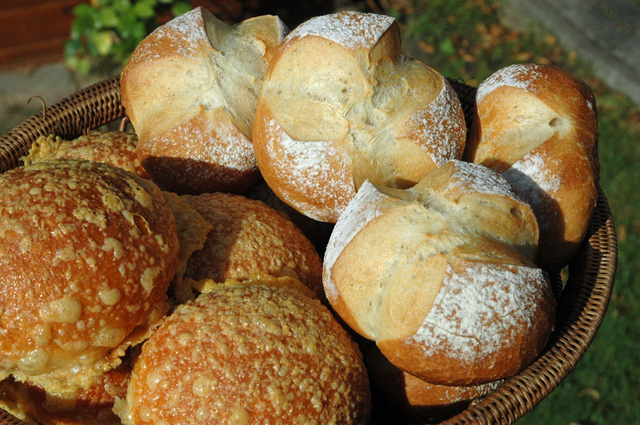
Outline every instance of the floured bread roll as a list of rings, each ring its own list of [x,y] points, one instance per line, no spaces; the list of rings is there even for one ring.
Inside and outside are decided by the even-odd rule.
[[[367,369],[372,389],[374,408],[376,407],[389,417],[400,418],[408,423],[434,423],[450,417],[464,410],[474,401],[486,396],[495,390],[504,381],[500,380],[478,385],[462,386],[431,384],[404,371],[391,364],[372,341],[363,341],[359,343]],[[381,404],[376,406],[376,396]]]
[[[208,292],[178,307],[146,342],[134,367],[126,399],[116,405],[116,410],[125,425],[145,423],[173,425],[222,423],[227,424],[367,424],[370,416],[370,392],[368,378],[359,349],[325,306],[305,294],[312,292],[294,279],[282,277],[290,284],[232,281],[211,286]]]
[[[269,66],[259,98],[253,136],[257,162],[265,181],[280,198],[304,214],[320,221],[335,222],[364,180],[385,186],[405,188],[417,183],[423,176],[448,160],[461,158],[465,144],[466,129],[461,105],[453,89],[444,77],[429,67],[403,54],[398,24],[389,16],[354,12],[344,12],[312,18],[294,29],[279,47]]]
[[[132,132],[112,131],[106,132],[94,131],[86,135],[83,135],[71,140],[66,140],[52,135],[39,137],[32,145],[27,156],[22,158],[24,164],[28,165],[48,159],[55,158],[83,159],[107,163],[126,170],[144,178],[150,177],[142,165],[136,151],[138,136]]]
[[[540,227],[540,250],[535,262],[551,273],[557,272],[573,258],[585,237],[598,194],[599,164],[597,150],[598,125],[595,98],[590,88],[576,77],[564,70],[551,66],[531,64],[519,64],[500,69],[479,85],[477,95],[477,109],[464,159],[487,166],[503,174],[533,207]]]
[[[182,194],[221,191],[243,192],[254,182],[259,175],[251,141],[254,116],[259,92],[266,69],[275,49],[284,37],[286,28],[279,18],[272,16],[255,17],[233,26],[223,23],[206,10],[199,7],[166,23],[144,39],[135,50],[124,68],[121,78],[122,102],[140,140],[137,149],[145,168],[162,189]]]
[[[555,303],[548,276],[524,255],[534,257],[538,234],[535,218],[531,209],[515,192],[505,179],[486,167],[459,161],[450,161],[427,176],[413,188],[402,190],[386,189],[365,183],[336,224],[325,254],[323,281],[327,299],[346,323],[364,337],[375,341],[385,356],[397,367],[434,384],[453,385],[475,385],[497,380],[516,373],[529,364],[542,350],[554,323]]]
[[[158,187],[151,182],[108,164],[84,160],[53,159],[13,169],[0,175],[0,345],[0,380],[8,376],[40,386],[52,394],[73,393],[79,388],[87,388],[106,371],[119,365],[127,349],[143,341],[153,330],[169,309],[166,291],[175,273],[179,249],[175,221]]]

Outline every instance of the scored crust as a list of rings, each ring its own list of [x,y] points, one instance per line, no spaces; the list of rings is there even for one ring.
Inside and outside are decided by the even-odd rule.
[[[415,187],[404,190],[380,188],[366,182],[336,224],[325,254],[323,281],[327,298],[335,310],[347,324],[364,337],[375,341],[388,359],[397,367],[432,383],[458,385],[480,384],[516,373],[540,352],[552,328],[555,304],[547,275],[517,250],[534,256],[538,229],[532,212],[503,177],[483,166],[457,161],[451,161],[428,176]],[[467,349],[462,357],[456,349]],[[470,348],[462,347],[467,342]]]
[[[397,24],[391,17],[354,12],[343,12],[314,18],[294,29],[285,39],[271,61],[261,90],[254,126],[254,146],[258,165],[267,183],[277,195],[293,207],[317,220],[335,222],[362,183],[367,179],[376,184],[405,188],[417,183],[425,174],[450,159],[459,159],[463,153],[466,131],[461,106],[456,94],[444,77],[429,67],[403,54]]]
[[[540,226],[540,248],[536,262],[551,274],[560,270],[573,258],[586,234],[596,201],[599,176],[599,165],[597,153],[597,140],[598,136],[597,113],[594,95],[587,85],[566,71],[552,66],[532,64],[521,64],[507,67],[497,71],[479,85],[477,96],[477,109],[465,154],[465,160],[485,165],[503,174],[533,207]]]
[[[223,23],[202,7],[193,10],[173,19],[153,32],[140,43],[125,66],[121,77],[122,103],[140,139],[137,150],[145,168],[156,183],[166,190],[179,193],[199,193],[217,191],[244,192],[259,176],[251,142],[253,122],[258,95],[266,69],[275,48],[279,44],[287,30],[278,17],[268,15],[252,18],[231,26]]]

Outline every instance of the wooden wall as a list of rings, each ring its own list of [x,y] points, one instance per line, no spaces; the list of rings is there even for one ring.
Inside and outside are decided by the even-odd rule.
[[[89,0],[0,0],[0,71],[15,68],[38,65],[63,60],[63,41],[68,38],[73,17],[72,8],[78,4],[85,2],[89,4]],[[259,1],[223,0],[191,0],[192,4],[205,7],[222,19],[233,22],[243,19],[252,9],[256,8]]]
[[[4,69],[27,65],[38,64],[60,60],[62,56],[63,39],[68,37],[70,26],[73,18],[72,8],[84,0],[1,0],[0,5],[0,69]]]

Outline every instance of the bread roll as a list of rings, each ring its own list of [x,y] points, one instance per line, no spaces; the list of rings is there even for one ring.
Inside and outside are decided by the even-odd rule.
[[[380,404],[377,409],[380,414],[390,418],[402,418],[403,423],[434,423],[451,417],[466,409],[472,402],[486,396],[495,390],[504,381],[498,380],[479,385],[465,386],[442,385],[432,384],[403,371],[392,364],[380,351],[372,341],[360,342],[360,346],[371,383],[374,406],[376,401]]]
[[[477,109],[465,155],[466,160],[485,165],[503,174],[520,192],[533,207],[540,227],[540,250],[535,262],[551,273],[556,273],[573,258],[585,236],[596,201],[599,176],[599,165],[597,151],[598,125],[594,94],[586,84],[566,71],[552,66],[532,64],[510,65],[496,72],[479,86],[477,94]]]
[[[295,423],[308,424],[367,424],[370,416],[370,395],[367,374],[357,345],[351,340],[326,307],[305,295],[308,288],[298,291],[295,287],[302,284],[286,277],[292,283],[287,286],[255,281],[248,283],[230,282],[216,285],[207,293],[178,307],[144,345],[134,368],[126,399],[115,407],[125,425],[143,423],[186,424],[216,423],[235,424]]]
[[[413,188],[404,190],[383,189],[366,182],[336,224],[325,254],[323,279],[326,296],[336,311],[347,324],[364,337],[375,341],[386,357],[397,367],[434,384],[453,385],[476,385],[513,375],[531,362],[542,350],[554,323],[555,304],[548,276],[523,254],[532,255],[537,239],[537,226],[531,208],[520,199],[506,180],[486,167],[459,161],[450,161],[429,175]]]
[[[403,54],[398,24],[389,16],[354,12],[342,12],[310,19],[293,30],[280,45],[269,66],[259,98],[253,134],[257,163],[266,182],[281,199],[309,217],[322,221],[335,222],[363,182],[368,179],[375,184],[401,188],[411,187],[427,173],[450,159],[460,159],[464,148],[466,129],[461,105],[449,82],[435,70]]]
[[[206,193],[198,195],[183,195],[182,200],[205,218],[212,226],[202,249],[193,253],[186,264],[185,277],[195,281],[206,279],[223,282],[230,278],[241,281],[263,273],[279,276],[293,276],[319,295],[323,294],[321,260],[314,247],[304,235],[288,218],[260,201],[250,199],[240,195],[220,193]]]
[[[335,224],[320,221],[310,218],[303,214],[281,200],[263,180],[257,183],[244,194],[249,198],[261,201],[270,207],[280,212],[290,219],[304,234],[312,243],[315,247],[318,254],[322,257]]]
[[[176,269],[178,245],[174,218],[164,201],[160,190],[152,183],[111,165],[85,160],[53,159],[8,171],[0,176],[0,333],[0,380],[10,376],[40,386],[50,393],[73,393],[79,388],[86,388],[105,371],[118,365],[127,348],[144,340],[168,310],[167,289]]]
[[[112,411],[116,398],[125,398],[131,371],[131,365],[125,362],[119,366],[106,372],[92,385],[86,389],[81,389],[76,393],[71,395],[48,393],[41,387],[16,381],[12,377],[0,382],[0,406],[28,424],[53,425],[121,425],[120,418]]]
[[[52,135],[39,137],[32,145],[27,156],[22,158],[24,164],[28,165],[48,159],[56,158],[83,159],[107,163],[126,170],[143,178],[150,178],[142,164],[135,150],[139,139],[134,132],[110,131],[106,132],[94,131],[70,140],[65,140],[57,136]]]
[[[254,116],[259,92],[267,66],[276,47],[282,40],[286,31],[284,24],[276,16],[263,16],[252,18],[233,26],[223,23],[206,10],[199,7],[166,23],[144,39],[132,54],[121,75],[122,103],[133,126],[140,139],[137,150],[152,179],[163,189],[181,194],[220,191],[240,192],[246,190],[259,176],[251,141]]]
[[[179,244],[178,263],[175,274],[169,289],[169,295],[170,301],[174,304],[183,302],[193,297],[192,285],[189,279],[184,280],[188,262],[193,253],[203,249],[209,233],[213,228],[213,225],[194,209],[182,200],[180,196],[172,192],[163,191],[163,196],[176,221],[176,226]]]

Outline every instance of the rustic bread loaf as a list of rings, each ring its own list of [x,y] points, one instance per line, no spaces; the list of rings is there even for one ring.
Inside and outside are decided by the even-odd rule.
[[[260,95],[254,125],[253,140],[258,165],[266,182],[281,199],[306,215],[321,221],[335,222],[365,179],[380,185],[405,188],[417,183],[424,175],[450,159],[460,159],[464,148],[466,129],[460,102],[448,81],[433,69],[403,54],[398,25],[390,16],[353,12],[343,12],[312,18],[294,29],[284,40],[274,55],[267,71]]]
[[[262,81],[273,52],[284,36],[287,27],[275,16],[263,16],[252,18],[232,26],[223,23],[206,10],[199,7],[160,27],[141,42],[128,61],[121,75],[122,103],[140,140],[137,149],[145,168],[156,183],[165,190],[180,193],[197,193],[217,191],[241,192],[247,189],[259,176],[251,141],[254,115]]]
[[[431,383],[447,385],[477,385],[513,375],[529,364],[541,351],[553,327],[555,304],[548,276],[524,255],[534,256],[538,236],[536,220],[530,207],[517,194],[504,178],[486,167],[459,161],[450,161],[426,177],[414,187],[405,190],[382,188],[366,182],[337,222],[325,254],[323,279],[326,297],[343,320],[365,338],[374,340],[387,358],[397,367]]]
[[[476,114],[465,154],[466,160],[487,166],[503,174],[532,206],[540,226],[540,250],[535,262],[551,273],[558,272],[573,258],[585,236],[598,195],[599,165],[597,149],[598,127],[595,99],[590,87],[566,71],[553,66],[532,64],[518,64],[501,69],[480,84],[478,89]]]

